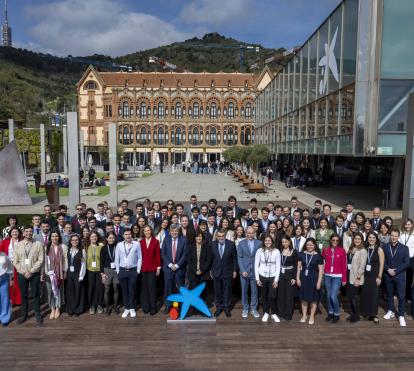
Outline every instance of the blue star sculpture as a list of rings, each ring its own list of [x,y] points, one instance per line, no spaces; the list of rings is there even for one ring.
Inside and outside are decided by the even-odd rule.
[[[184,287],[180,287],[180,294],[173,294],[168,296],[167,300],[171,302],[179,302],[183,303],[182,306],[180,316],[180,320],[184,319],[187,313],[190,306],[192,306],[207,316],[212,318],[212,315],[204,301],[199,297],[201,293],[205,287],[205,281],[198,286],[192,290],[188,290],[188,289]]]

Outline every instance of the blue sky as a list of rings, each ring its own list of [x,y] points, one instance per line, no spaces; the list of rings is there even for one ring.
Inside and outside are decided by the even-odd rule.
[[[259,43],[267,47],[289,47],[302,44],[314,30],[334,9],[341,0],[111,0],[9,0],[9,22],[13,30],[14,46],[61,55],[84,55],[98,53],[116,56],[171,43],[214,31],[242,41]]]

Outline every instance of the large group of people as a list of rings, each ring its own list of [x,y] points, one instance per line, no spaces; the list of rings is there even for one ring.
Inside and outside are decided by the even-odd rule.
[[[152,316],[162,309],[166,315],[173,304],[166,299],[183,285],[191,289],[205,281],[206,287],[202,295],[217,317],[224,313],[229,318],[236,301],[241,297],[241,316],[276,322],[292,320],[296,307],[300,313],[300,322],[313,325],[321,306],[326,304],[326,321],[337,323],[343,310],[350,312],[347,321],[354,323],[362,317],[379,324],[378,309],[385,297],[385,320],[398,319],[400,326],[406,326],[405,315],[406,299],[411,299],[411,315],[414,316],[413,270],[414,266],[414,232],[412,219],[405,220],[401,228],[397,228],[390,217],[383,216],[379,207],[374,208],[371,215],[355,212],[353,203],[348,201],[336,216],[331,214],[331,206],[316,200],[312,209],[300,208],[298,199],[293,196],[289,207],[269,202],[259,209],[257,199],[250,199],[250,208],[241,208],[233,195],[223,206],[213,199],[201,204],[193,194],[188,205],[168,200],[165,204],[147,199],[131,210],[127,199],[114,211],[104,202],[99,203],[95,210],[80,202],[76,207],[76,213],[71,217],[65,204],[55,214],[49,205],[45,205],[43,214],[34,214],[30,224],[22,226],[14,215],[10,215],[3,230],[0,248],[0,321],[4,327],[11,322],[12,306],[20,306],[20,314],[15,323],[20,325],[28,319],[30,296],[37,323],[43,324],[42,303],[47,303],[50,310],[50,319],[58,319],[63,311],[72,316],[78,316],[88,311],[90,315],[100,314],[136,317],[137,308]],[[394,295],[398,300],[398,308],[394,307]],[[191,307],[189,315],[197,311]]]

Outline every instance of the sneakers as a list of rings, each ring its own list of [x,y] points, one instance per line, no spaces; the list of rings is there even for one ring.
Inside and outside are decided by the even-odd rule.
[[[396,317],[395,316],[395,315],[393,311],[388,311],[383,317],[384,319],[389,320]]]
[[[251,313],[254,317],[255,318],[260,318],[260,315],[257,310],[252,310]]]
[[[103,314],[104,311],[102,307],[100,306],[98,306],[97,309],[97,313],[99,314]]]
[[[95,307],[91,306],[93,307],[90,307],[89,313],[92,315],[93,315],[97,312],[96,311]]]
[[[135,309],[131,309],[130,311],[130,315],[132,318],[136,317],[136,313]]]
[[[406,327],[406,323],[405,318],[404,316],[399,316],[399,323],[401,327]]]
[[[122,315],[122,318],[125,318],[129,315],[130,311],[131,310],[125,309]]]
[[[242,318],[247,318],[248,316],[248,310],[243,310],[242,313]]]
[[[263,317],[262,318],[262,322],[267,322],[269,318],[269,314],[268,313],[264,313]]]
[[[272,320],[276,323],[279,323],[280,321],[279,317],[275,314],[272,314],[271,316]]]

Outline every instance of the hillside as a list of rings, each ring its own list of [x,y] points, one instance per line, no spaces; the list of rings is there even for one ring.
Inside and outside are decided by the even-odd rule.
[[[161,67],[155,65],[148,62],[150,56],[157,56],[193,72],[205,71],[210,72],[230,72],[239,70],[239,46],[248,44],[213,33],[205,35],[202,39],[194,38],[182,42],[130,54],[113,59],[107,56],[99,55],[84,57],[73,57],[61,58],[46,54],[32,52],[27,50],[4,47],[0,47],[0,122],[4,121],[11,117],[27,125],[35,125],[41,120],[40,113],[61,112],[65,109],[76,109],[76,90],[75,85],[82,75],[88,64],[92,62],[100,70],[111,70],[113,64],[125,64],[133,67],[133,70],[147,71],[162,71]],[[260,46],[260,52],[250,51],[244,51],[244,71],[249,71],[248,66],[260,58],[263,59],[277,51],[273,49],[265,49]]]

